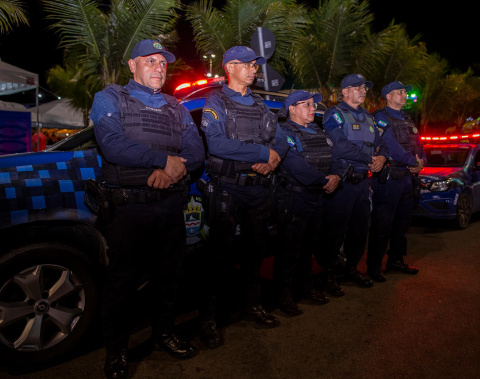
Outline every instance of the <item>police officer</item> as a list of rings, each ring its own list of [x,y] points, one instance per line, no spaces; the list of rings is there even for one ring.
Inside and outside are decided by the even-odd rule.
[[[183,211],[186,174],[201,166],[205,158],[203,145],[197,129],[188,111],[172,97],[160,92],[166,78],[167,65],[176,59],[166,48],[155,40],[143,39],[134,46],[128,65],[134,76],[126,86],[110,85],[95,95],[90,117],[94,123],[95,134],[101,150],[102,162],[102,176],[105,182],[105,189],[113,206],[111,220],[104,220],[109,262],[105,282],[102,313],[104,341],[107,351],[105,370],[107,377],[116,378],[127,377],[127,350],[137,289],[146,278],[149,282],[150,289],[155,296],[150,303],[153,339],[155,344],[178,358],[190,358],[196,354],[197,349],[174,333],[175,301],[181,273],[186,234]]]
[[[374,116],[379,130],[388,147],[389,155],[388,177],[383,179],[377,175],[372,176],[372,188],[373,192],[372,201],[373,206],[367,257],[367,272],[371,279],[378,282],[382,282],[386,280],[382,272],[382,260],[387,249],[387,245],[390,240],[386,271],[397,271],[409,274],[417,274],[418,269],[411,267],[404,261],[403,257],[406,253],[407,245],[406,233],[411,220],[414,195],[414,186],[418,172],[423,168],[426,158],[421,145],[418,131],[411,117],[402,110],[406,103],[408,91],[412,89],[411,85],[406,86],[397,80],[384,86],[381,93],[386,102],[386,108],[375,111]]]
[[[205,133],[209,153],[207,157],[207,173],[211,178],[209,193],[213,195],[209,198],[211,211],[208,217],[210,221],[209,237],[213,256],[209,305],[202,317],[201,340],[211,348],[223,344],[223,336],[219,332],[215,323],[216,299],[220,285],[224,285],[226,278],[220,278],[227,273],[230,266],[229,254],[232,249],[237,224],[240,224],[240,236],[244,244],[240,256],[241,273],[245,291],[246,315],[248,319],[256,322],[260,327],[271,328],[279,325],[279,320],[266,311],[261,304],[260,291],[259,270],[266,249],[267,215],[267,190],[272,182],[272,174],[289,148],[285,138],[279,139],[277,135],[277,124],[275,115],[269,111],[259,96],[253,94],[248,87],[254,81],[259,65],[264,64],[266,59],[255,54],[253,50],[244,46],[235,46],[224,52],[222,64],[228,78],[228,85],[224,85],[221,91],[215,92],[207,98],[203,111],[202,128]]]
[[[277,225],[279,241],[279,247],[275,253],[274,276],[279,291],[278,306],[285,313],[292,316],[300,315],[302,311],[294,301],[294,297],[304,297],[319,305],[328,303],[328,298],[314,287],[312,272],[312,251],[318,258],[321,254],[320,247],[316,239],[322,223],[322,193],[334,193],[341,180],[339,176],[343,175],[342,162],[338,159],[332,163],[331,154],[331,142],[321,128],[314,122],[316,105],[322,100],[321,94],[313,94],[299,89],[288,96],[278,116],[288,115],[288,120],[281,124],[290,148],[281,165],[275,192],[278,214]],[[316,258],[322,263],[323,259]]]
[[[327,249],[331,254],[339,253],[342,243],[346,259],[344,270],[344,281],[352,281],[362,287],[369,287],[373,285],[372,281],[363,275],[357,270],[357,266],[364,252],[367,240],[370,211],[368,171],[373,173],[381,171],[385,163],[388,152],[385,144],[381,137],[371,114],[360,105],[365,101],[367,90],[373,86],[372,82],[366,81],[362,75],[352,73],[341,80],[341,87],[343,99],[339,104],[328,109],[324,116],[323,122],[324,128],[333,144],[332,157],[342,159],[346,171],[345,182],[342,190],[335,193],[324,201],[326,220],[324,229],[325,233],[324,241]]]

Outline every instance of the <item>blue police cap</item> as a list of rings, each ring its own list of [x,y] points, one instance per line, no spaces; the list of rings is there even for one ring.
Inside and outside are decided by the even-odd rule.
[[[153,54],[161,54],[166,59],[167,63],[171,63],[175,61],[176,57],[171,53],[166,50],[164,46],[157,41],[149,39],[143,39],[136,44],[133,49],[131,55],[131,60],[139,56],[145,56]]]
[[[322,100],[322,96],[321,95],[317,93],[313,94],[308,92],[304,90],[297,90],[289,95],[285,100],[284,103],[285,108],[288,110],[289,106],[299,101],[309,100],[307,99],[313,98],[313,100],[316,104]]]
[[[227,63],[235,59],[241,62],[249,62],[255,60],[257,64],[262,65],[266,63],[266,61],[263,56],[258,56],[251,48],[244,46],[234,46],[226,51],[223,56],[222,67]]]
[[[371,88],[374,84],[370,81],[366,81],[364,77],[360,74],[350,74],[342,79],[341,83],[341,87],[342,91],[343,89],[351,86],[352,87],[356,87],[360,86],[364,84],[367,86],[365,87]]]
[[[412,90],[412,85],[405,85],[401,82],[399,81],[395,81],[388,84],[383,87],[381,93],[383,98],[387,98],[386,97],[387,94],[394,90],[401,89],[405,89],[407,93],[408,92]]]

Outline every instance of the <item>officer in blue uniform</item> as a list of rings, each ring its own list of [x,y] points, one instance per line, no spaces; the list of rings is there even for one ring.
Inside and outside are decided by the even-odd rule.
[[[205,158],[204,148],[196,127],[188,111],[172,97],[160,92],[166,78],[167,65],[176,59],[157,41],[146,39],[135,44],[128,65],[134,76],[126,86],[110,85],[96,94],[90,116],[94,123],[95,135],[101,150],[103,189],[112,207],[110,220],[104,220],[109,262],[105,282],[102,313],[104,341],[107,351],[105,370],[107,377],[122,378],[127,376],[127,350],[137,289],[146,278],[156,299],[150,302],[153,340],[156,346],[163,348],[177,358],[190,358],[196,354],[197,349],[174,333],[176,295],[180,280],[186,235],[183,211],[185,200],[183,194],[187,189],[184,180],[187,174],[202,166]]]
[[[279,246],[275,253],[274,268],[274,278],[278,288],[278,307],[288,315],[295,316],[302,313],[294,299],[305,298],[319,305],[328,303],[328,298],[315,288],[312,273],[312,252],[323,267],[326,260],[322,255],[322,247],[316,238],[322,223],[322,201],[323,193],[333,193],[339,185],[343,172],[341,160],[331,161],[331,142],[321,128],[314,122],[316,105],[322,100],[321,94],[312,94],[303,90],[293,92],[287,97],[282,108],[278,114],[278,118],[289,115],[287,121],[280,124],[285,134],[290,148],[280,167],[275,192],[278,213],[277,224]]]
[[[352,281],[362,287],[373,287],[372,281],[363,275],[357,270],[357,266],[364,253],[367,240],[370,210],[368,170],[373,173],[381,171],[388,155],[387,148],[376,127],[372,115],[360,106],[365,100],[367,91],[373,85],[370,81],[366,81],[362,75],[356,74],[351,74],[342,79],[341,86],[343,99],[339,104],[328,109],[325,114],[323,120],[324,129],[333,143],[332,157],[341,159],[346,170],[345,181],[342,190],[338,191],[329,197],[325,196],[325,218],[324,237],[325,249],[331,254],[339,253],[342,243],[346,260],[343,275],[343,281]]]
[[[397,81],[385,85],[382,90],[382,95],[386,100],[386,108],[375,111],[374,116],[379,130],[388,148],[389,156],[388,176],[382,180],[382,176],[372,175],[372,188],[373,192],[372,201],[373,206],[367,257],[367,272],[371,279],[378,282],[384,282],[386,279],[382,272],[382,261],[390,241],[386,266],[386,271],[397,271],[409,274],[417,274],[418,269],[409,266],[404,260],[407,248],[407,240],[406,235],[411,219],[414,196],[414,184],[416,184],[416,176],[423,167],[426,161],[417,128],[409,115],[402,110],[406,103],[408,91],[413,87]]]
[[[240,257],[241,274],[245,291],[246,315],[248,319],[256,322],[260,327],[271,328],[280,324],[278,320],[261,306],[259,272],[266,247],[268,190],[272,183],[274,171],[289,148],[285,138],[279,138],[278,133],[276,116],[270,112],[259,96],[253,94],[248,87],[254,81],[259,65],[264,64],[266,59],[256,55],[252,49],[244,46],[234,46],[224,53],[222,64],[228,78],[228,85],[224,85],[222,90],[211,94],[207,99],[203,111],[202,127],[204,131],[208,147],[207,164],[207,173],[211,180],[206,191],[207,211],[210,224],[209,235],[212,257],[210,280],[212,286],[208,290],[210,297],[202,314],[201,339],[207,346],[214,347],[223,344],[223,336],[219,332],[215,322],[216,300],[219,288],[226,283],[225,275],[231,265],[229,253],[233,248],[234,235],[239,224],[242,246]]]

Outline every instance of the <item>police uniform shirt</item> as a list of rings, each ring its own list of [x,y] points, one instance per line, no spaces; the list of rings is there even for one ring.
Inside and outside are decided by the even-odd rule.
[[[155,150],[144,144],[131,140],[124,135],[121,123],[118,95],[112,91],[104,90],[95,94],[90,116],[95,125],[94,129],[96,138],[101,147],[103,155],[110,161],[116,164],[130,167],[165,168],[169,153]],[[203,164],[205,158],[204,147],[196,126],[189,112],[184,106],[180,105],[182,110],[183,122],[186,127],[182,134],[182,151],[178,156],[186,159],[185,166],[189,173]],[[159,108],[167,103],[162,93],[140,84],[131,78],[129,83],[124,87],[131,96],[139,100],[148,107]]]
[[[376,112],[374,117],[381,136],[387,145],[390,157],[395,161],[400,162],[408,166],[414,166],[417,162],[416,157],[402,147],[396,138],[390,123],[389,116],[401,120],[405,120],[405,112],[402,110],[396,110],[387,106],[383,111]],[[426,161],[425,153],[422,150],[422,156],[419,157]],[[420,145],[419,136],[417,137],[418,143]]]
[[[219,96],[212,95],[207,98],[203,111],[202,122],[202,129],[205,133],[209,153],[220,158],[236,161],[258,163],[267,163],[269,159],[269,147],[260,144],[246,143],[237,139],[231,139],[227,137],[225,130],[225,106]],[[244,105],[252,105],[256,102],[252,97],[252,93],[249,87],[245,96],[231,89],[227,85],[223,85],[222,91],[233,100]],[[283,138],[283,132],[277,126],[276,131],[276,143],[272,148],[280,157],[284,157],[289,148],[285,138]]]
[[[283,168],[294,178],[299,182],[305,186],[312,186],[319,185],[323,186],[329,182],[325,177],[330,174],[321,172],[309,164],[300,153],[303,152],[302,144],[297,135],[292,131],[281,125],[282,130],[284,131],[287,142],[290,146],[290,148],[282,163]],[[343,176],[343,169],[341,160],[337,159],[332,161],[331,175]],[[290,124],[296,127],[303,133],[307,133],[316,134],[318,133],[311,127],[317,124],[309,124],[306,128],[290,120],[288,121]]]
[[[332,150],[332,159],[343,159],[360,163],[354,165],[354,168],[361,168],[365,169],[365,166],[372,163],[372,156],[362,151],[361,147],[349,141],[343,131],[343,127],[344,123],[343,119],[337,116],[338,110],[334,107],[330,107],[325,113],[323,117],[323,125],[325,131],[331,140],[334,146]],[[381,137],[377,127],[374,127],[375,138],[373,143],[375,149],[379,148],[375,155],[383,156],[388,160],[388,150],[386,145]],[[345,102],[343,100],[341,104],[349,109],[353,116],[362,121],[365,120],[366,114],[368,111],[359,106],[356,110]]]

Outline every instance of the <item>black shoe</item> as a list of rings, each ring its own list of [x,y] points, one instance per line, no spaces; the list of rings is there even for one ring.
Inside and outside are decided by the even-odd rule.
[[[340,297],[345,295],[344,291],[343,290],[339,285],[336,278],[335,273],[334,275],[333,271],[327,274],[326,292],[331,295],[336,297]]]
[[[302,314],[303,312],[293,300],[291,296],[287,295],[281,297],[278,302],[278,306],[280,310],[288,315],[292,316],[296,316]]]
[[[224,344],[224,340],[221,331],[217,328],[216,323],[213,319],[201,322],[200,331],[200,339],[204,344],[210,348],[216,348]]]
[[[346,281],[351,281],[355,283],[359,286],[364,288],[368,288],[373,286],[373,282],[371,280],[367,278],[358,271],[354,269],[346,272],[343,280]]]
[[[367,275],[374,281],[379,283],[386,282],[386,279],[381,270],[377,270],[379,271],[367,271]]]
[[[316,289],[314,288],[309,290],[308,290],[306,294],[306,299],[307,299],[314,303],[318,305],[323,305],[328,303],[329,302],[329,298]]]
[[[107,351],[105,364],[104,367],[104,371],[107,378],[112,379],[127,378],[128,372],[127,348],[115,352]]]
[[[417,274],[419,270],[416,268],[409,266],[406,262],[402,260],[394,261],[389,261],[388,259],[386,266],[386,272],[390,271],[394,271],[401,272],[407,274],[413,275]]]
[[[181,359],[188,359],[194,357],[198,352],[197,348],[196,348],[187,341],[183,340],[173,333],[163,334],[158,338],[155,339],[155,346],[159,348],[163,349],[170,353],[173,357]]]
[[[258,326],[265,328],[273,328],[279,326],[280,324],[279,320],[274,316],[266,311],[261,305],[256,305],[258,306],[253,306],[249,307],[246,311],[246,319],[251,321],[255,321]]]

